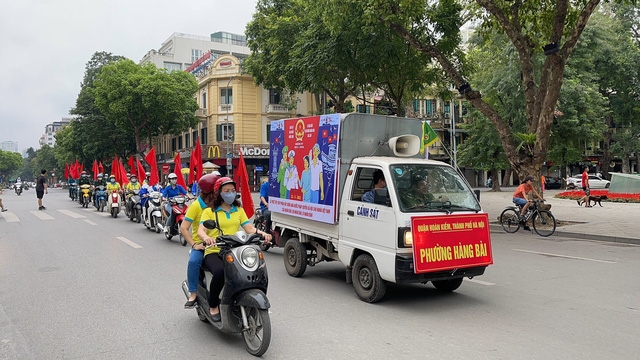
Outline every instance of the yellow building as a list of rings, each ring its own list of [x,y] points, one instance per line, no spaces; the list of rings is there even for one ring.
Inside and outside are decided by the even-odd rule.
[[[259,179],[267,174],[269,158],[269,126],[271,121],[299,116],[308,116],[318,112],[313,95],[308,93],[295,95],[291,99],[283,97],[274,89],[266,89],[261,86],[256,86],[251,75],[242,73],[240,59],[232,55],[216,55],[205,54],[206,59],[195,63],[186,71],[194,70],[199,88],[195,95],[199,106],[196,115],[200,121],[196,127],[177,136],[163,136],[156,139],[156,147],[161,163],[172,163],[176,153],[180,151],[182,164],[188,164],[191,151],[198,140],[202,143],[203,162],[209,161],[219,166],[222,174],[234,174],[241,152],[246,162],[253,191],[260,187]]]

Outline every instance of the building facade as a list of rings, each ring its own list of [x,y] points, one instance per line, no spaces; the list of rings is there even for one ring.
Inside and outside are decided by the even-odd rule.
[[[45,126],[45,132],[41,137],[39,141],[40,146],[46,144],[52,147],[56,146],[55,145],[55,133],[71,122],[73,118],[62,118],[61,121],[58,121],[50,123]]]
[[[0,143],[0,148],[2,151],[17,152],[15,153],[19,152],[18,143],[14,141],[4,141]]]

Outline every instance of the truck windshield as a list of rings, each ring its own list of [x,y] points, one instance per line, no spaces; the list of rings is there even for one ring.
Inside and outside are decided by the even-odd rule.
[[[441,212],[472,211],[479,212],[481,208],[473,192],[458,174],[452,168],[445,166],[418,164],[400,164],[390,166],[393,183],[396,190],[401,211],[406,212]]]

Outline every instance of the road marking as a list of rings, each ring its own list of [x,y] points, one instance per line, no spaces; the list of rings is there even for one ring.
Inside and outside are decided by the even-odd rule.
[[[58,211],[64,214],[73,218],[86,218],[86,217],[80,214],[78,214],[72,211],[64,209]]]
[[[98,224],[96,223],[95,223],[87,219],[84,220],[84,221],[89,224],[91,225],[95,225],[94,226]]]
[[[83,210],[95,214],[106,217],[111,215],[108,211],[107,213],[105,208],[105,212],[100,212],[93,208],[92,209],[88,208],[84,208]]]
[[[6,221],[7,222],[19,222],[20,220],[14,213],[10,212],[1,212],[2,215]]]
[[[555,257],[571,259],[588,261],[604,263],[612,264],[616,264],[618,262],[614,261],[611,261],[595,259],[579,257],[565,255],[548,253],[534,251],[519,249],[511,249],[514,251],[529,253],[548,256]]]
[[[141,248],[143,247],[139,245],[132,241],[127,239],[128,238],[122,237],[118,237],[116,238],[123,242],[129,245],[134,248]]]
[[[30,211],[31,213],[42,220],[51,220],[55,218],[47,214],[41,210],[37,210],[39,211]]]
[[[474,279],[469,279],[465,280],[468,281],[482,285],[489,286],[493,286],[496,284],[494,283],[488,282],[480,280]]]

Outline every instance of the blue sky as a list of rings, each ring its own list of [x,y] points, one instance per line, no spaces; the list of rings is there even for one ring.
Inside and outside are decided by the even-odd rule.
[[[39,148],[38,141],[47,124],[68,116],[69,109],[73,107],[79,91],[86,63],[95,51],[106,51],[129,58],[137,62],[151,49],[158,49],[163,41],[175,32],[206,36],[219,30],[243,35],[246,24],[250,21],[255,10],[256,0],[235,0],[229,1],[213,0],[188,2],[157,0],[122,0],[100,1],[72,0],[20,0],[4,2],[0,14],[0,78],[0,141],[17,141],[21,151],[29,147]]]

